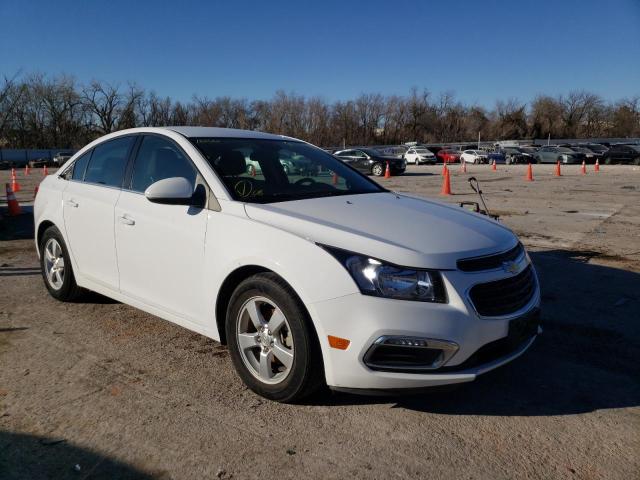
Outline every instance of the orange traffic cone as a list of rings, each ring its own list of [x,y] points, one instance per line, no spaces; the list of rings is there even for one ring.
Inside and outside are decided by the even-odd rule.
[[[253,177],[257,176],[256,175],[256,170],[255,165],[251,165],[251,171],[250,175]]]
[[[5,184],[6,189],[6,193],[8,208],[8,215],[13,216],[20,215],[22,212],[19,204],[11,187],[9,183]]]
[[[441,195],[451,195],[450,176],[449,170],[445,167],[443,179],[443,182],[441,190]]]
[[[48,169],[47,165],[44,165],[43,170],[43,176],[47,176],[48,174]]]
[[[583,161],[581,167],[581,174],[584,175],[587,173],[586,170],[586,164],[584,160]]]
[[[19,192],[20,190],[20,186],[17,180],[15,169],[16,168],[12,168],[11,173],[11,188],[14,193]]]
[[[30,171],[29,166],[27,163],[25,166],[24,175],[26,176],[30,175]]]
[[[557,162],[554,175],[557,176],[561,176],[561,168],[560,161],[557,161]]]
[[[337,174],[335,173],[334,172],[332,180],[332,184],[335,185],[338,183],[338,178],[339,178]]]
[[[597,159],[596,158],[595,167],[594,165],[594,170],[595,172],[599,172],[600,170],[599,160]]]
[[[388,160],[386,163],[386,166],[384,178],[387,179],[391,177],[390,166]]]
[[[533,172],[531,163],[529,163],[528,166],[526,178],[526,181],[532,181],[534,180],[533,176]]]
[[[497,169],[496,165],[496,161],[494,160],[493,160],[491,169],[494,171],[498,170]]]
[[[467,173],[466,164],[466,162],[465,161],[461,161],[461,166],[460,171],[463,173]]]

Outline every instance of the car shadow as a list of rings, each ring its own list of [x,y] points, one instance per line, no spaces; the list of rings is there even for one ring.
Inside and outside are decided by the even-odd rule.
[[[0,235],[0,241],[4,241],[28,239],[34,239],[34,226],[33,207],[26,206],[22,208],[22,214],[15,216],[6,216],[7,212],[0,212]],[[1,215],[6,215],[2,218]]]
[[[32,479],[46,479],[50,478],[61,479],[95,478],[114,479],[167,479],[171,477],[164,471],[145,472],[138,468],[131,466],[85,448],[71,444],[62,439],[0,431],[0,476],[3,480]]]
[[[393,403],[395,407],[424,412],[457,415],[533,416],[578,414],[603,409],[640,406],[640,321],[640,274],[631,271],[594,264],[588,261],[598,253],[555,250],[530,253],[539,275],[542,289],[543,333],[525,354],[508,365],[479,377],[475,382],[460,385],[447,391],[436,390],[415,395],[398,397],[363,397],[342,393],[320,396],[319,403],[341,404]]]

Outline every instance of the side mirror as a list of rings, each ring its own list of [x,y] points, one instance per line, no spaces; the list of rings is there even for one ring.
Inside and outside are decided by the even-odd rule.
[[[193,202],[193,187],[189,181],[183,177],[173,177],[160,180],[152,184],[145,190],[144,195],[150,202],[162,204],[181,205],[191,205]]]

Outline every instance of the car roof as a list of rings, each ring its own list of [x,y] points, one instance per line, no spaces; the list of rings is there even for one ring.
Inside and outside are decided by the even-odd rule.
[[[290,137],[266,133],[257,131],[227,128],[213,127],[183,126],[168,126],[166,127],[158,127],[159,129],[170,130],[185,136],[188,137],[209,137],[232,138],[242,138],[265,139],[277,140],[288,139],[293,139]]]

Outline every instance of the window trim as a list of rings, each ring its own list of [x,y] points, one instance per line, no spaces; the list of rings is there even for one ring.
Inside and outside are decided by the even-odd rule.
[[[140,192],[132,189],[131,187],[135,163],[143,142],[145,136],[153,136],[162,138],[175,146],[180,153],[190,162],[196,173],[196,179],[201,178],[207,189],[211,191],[209,186],[204,177],[193,160],[175,140],[163,134],[152,132],[143,132],[138,134],[139,139],[137,141],[134,150],[131,155],[127,165],[125,181],[122,190],[125,191],[144,195],[144,192]]]

